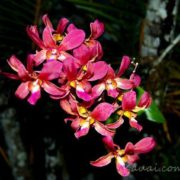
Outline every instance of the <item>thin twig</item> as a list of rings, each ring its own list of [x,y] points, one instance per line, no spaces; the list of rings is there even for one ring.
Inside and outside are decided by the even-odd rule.
[[[156,66],[160,64],[168,53],[175,47],[175,45],[179,43],[180,41],[180,33],[172,42],[164,51],[154,63],[154,66]]]

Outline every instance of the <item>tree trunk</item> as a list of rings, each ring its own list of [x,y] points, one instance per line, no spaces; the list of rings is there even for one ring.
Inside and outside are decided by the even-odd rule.
[[[179,0],[149,0],[147,6],[147,10],[145,19],[144,19],[142,28],[140,44],[140,56],[143,57],[157,57],[164,50],[166,46],[172,42],[174,38],[174,33],[176,21],[175,20],[177,13],[178,6]]]

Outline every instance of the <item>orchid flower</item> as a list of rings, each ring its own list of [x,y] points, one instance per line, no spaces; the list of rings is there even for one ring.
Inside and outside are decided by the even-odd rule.
[[[89,81],[94,81],[98,80],[102,78],[106,75],[108,67],[108,66],[105,62],[101,61],[96,62],[94,63],[90,63],[85,67],[79,68],[79,66],[74,59],[70,58],[68,58],[63,62],[63,66],[62,71],[60,77],[60,81],[58,82],[64,83],[66,80],[66,84],[64,87],[70,91],[72,88],[75,89],[76,93],[77,96],[81,99],[88,102],[92,100],[93,99],[92,88],[92,87]],[[96,69],[98,69],[101,71],[96,71]]]
[[[152,101],[150,96],[149,93],[145,92],[144,92],[139,101],[137,105],[136,104],[136,92],[134,91],[131,91],[124,93],[122,97],[122,110],[119,110],[117,113],[121,116],[125,116],[129,119],[129,123],[131,127],[135,128],[139,131],[143,130],[142,129],[142,126],[139,124],[138,123],[136,119],[135,119],[137,115],[137,112],[144,109],[149,107]]]
[[[33,26],[27,27],[27,32],[30,37],[34,42],[36,44],[40,47],[41,50],[36,52],[34,60],[35,61],[35,65],[39,65],[40,64],[45,60],[58,60],[62,61],[66,59],[66,57],[72,57],[71,55],[65,52],[65,51],[74,49],[80,45],[84,42],[85,34],[83,30],[77,29],[71,31],[64,35],[64,31],[69,21],[65,18],[62,18],[59,22],[56,30],[54,30],[52,24],[49,19],[47,15],[44,15],[42,19],[45,25],[45,27],[42,34],[42,40],[41,40],[36,26]]]
[[[139,154],[146,153],[150,152],[154,147],[155,146],[155,142],[153,138],[149,137],[144,138],[138,142],[134,145],[130,142],[127,143],[125,147],[125,149],[121,149],[117,144],[114,144],[112,137],[108,136],[103,138],[103,141],[108,151],[108,154],[99,158],[99,159],[90,162],[90,164],[97,167],[101,167],[105,166],[109,164],[113,158],[115,158],[116,168],[117,172],[122,176],[128,176],[130,172],[126,166],[127,163],[131,164],[137,161],[139,157]]]
[[[76,118],[67,118],[66,121],[72,121],[71,126],[75,131],[75,136],[76,138],[80,138],[82,136],[86,136],[89,131],[90,127],[93,126],[98,133],[104,136],[113,136],[115,132],[114,130],[110,129],[103,124],[102,122],[106,121],[115,110],[114,106],[108,103],[103,102],[103,103],[98,104],[94,109],[93,111],[89,111],[86,107],[81,106],[77,106],[77,110],[73,113],[76,115]],[[69,109],[68,106],[66,103],[66,110],[67,109]],[[65,105],[65,103],[63,103],[62,106]]]
[[[50,80],[57,79],[59,76],[62,67],[62,63],[55,61],[47,62],[43,67],[40,73],[37,71],[33,71],[33,55],[29,55],[27,61],[27,70],[24,66],[19,59],[12,55],[8,62],[8,63],[13,70],[17,72],[17,75],[8,73],[1,73],[8,77],[12,79],[21,80],[22,82],[17,89],[15,93],[15,94],[18,98],[23,99],[27,97],[28,95],[28,102],[33,105],[35,105],[38,100],[41,96],[41,88],[42,88],[48,93],[51,95],[57,96],[57,95],[62,97],[64,96],[66,92],[50,82]]]
[[[130,62],[130,60],[128,56],[123,56],[121,64],[117,73],[116,75],[114,71],[109,65],[109,69],[106,76],[103,80],[103,81],[98,84],[94,86],[93,90],[95,98],[100,96],[104,90],[106,90],[109,97],[110,96],[114,98],[117,98],[120,92],[118,91],[123,90],[128,90],[132,88],[133,88],[134,85],[132,81],[127,79],[120,78],[120,77],[125,71],[129,66]]]

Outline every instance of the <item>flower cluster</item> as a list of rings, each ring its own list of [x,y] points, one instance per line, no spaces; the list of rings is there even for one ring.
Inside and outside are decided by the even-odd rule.
[[[112,158],[116,158],[116,168],[118,173],[123,176],[127,176],[130,172],[126,167],[127,163],[129,164],[133,163],[139,158],[138,154],[150,152],[155,145],[154,139],[150,137],[144,138],[135,144],[128,142],[123,150],[118,145],[113,142],[113,138],[118,128],[123,125],[125,119],[131,127],[141,131],[142,127],[136,119],[138,111],[148,108],[151,103],[151,97],[146,91],[138,100],[135,88],[139,86],[141,80],[140,76],[136,74],[136,68],[137,64],[131,62],[129,56],[123,56],[119,69],[116,73],[111,66],[102,60],[103,52],[102,46],[97,39],[104,33],[104,25],[101,21],[96,20],[90,24],[90,35],[86,36],[85,32],[74,25],[65,18],[60,19],[56,29],[54,27],[46,14],[42,19],[45,26],[42,32],[42,37],[38,31],[37,26],[27,26],[27,33],[29,36],[38,47],[36,53],[28,55],[26,68],[20,60],[13,55],[8,61],[9,66],[17,73],[13,74],[6,72],[0,72],[9,78],[21,81],[15,93],[18,98],[27,100],[31,105],[35,105],[37,101],[41,98],[41,91],[44,90],[51,98],[60,102],[60,107],[70,116],[64,120],[70,123],[76,138],[87,135],[91,128],[94,128],[102,137],[104,143],[109,153],[92,162],[91,165],[99,167],[109,164]],[[133,69],[128,78],[123,77],[124,73],[128,70],[131,65]],[[108,121],[114,115],[116,115],[116,120]]]

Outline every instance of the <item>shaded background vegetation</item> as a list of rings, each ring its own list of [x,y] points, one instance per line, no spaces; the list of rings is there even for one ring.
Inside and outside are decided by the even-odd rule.
[[[100,40],[103,46],[104,52],[104,60],[118,68],[122,55],[126,54],[133,58],[140,63],[138,68],[138,72],[142,77],[142,84],[143,88],[151,92],[153,98],[163,113],[165,118],[165,123],[157,123],[159,118],[154,118],[156,122],[148,121],[148,117],[141,115],[140,120],[145,130],[140,133],[131,130],[127,131],[127,126],[121,127],[115,139],[123,146],[125,142],[130,141],[136,142],[139,138],[147,135],[154,136],[157,142],[156,150],[145,156],[138,162],[138,166],[151,166],[159,168],[166,166],[180,167],[180,133],[179,129],[180,105],[180,85],[179,81],[180,77],[180,67],[178,62],[180,55],[180,47],[178,43],[167,55],[160,64],[154,66],[154,63],[164,50],[169,44],[161,39],[157,56],[141,56],[140,50],[144,36],[144,22],[146,15],[148,4],[148,0],[50,0],[22,0],[18,1],[12,0],[1,0],[0,9],[0,66],[5,70],[9,70],[5,62],[12,54],[16,54],[23,61],[29,52],[34,52],[35,47],[25,32],[26,25],[37,24],[41,28],[43,28],[41,18],[46,12],[55,25],[61,17],[67,17],[79,27],[85,30],[89,34],[89,23],[97,19],[105,22],[106,32]],[[27,155],[24,161],[26,165],[22,167],[22,171],[18,172],[19,177],[27,177],[24,179],[32,179],[43,180],[47,179],[78,180],[98,180],[103,178],[116,180],[121,178],[117,174],[113,165],[98,169],[90,166],[89,161],[95,159],[105,151],[99,137],[92,131],[88,137],[84,137],[77,141],[74,136],[72,131],[69,126],[65,125],[63,120],[66,115],[60,110],[58,102],[53,101],[45,95],[38,103],[36,107],[31,107],[27,102],[18,100],[13,96],[18,83],[0,77],[0,95],[1,93],[0,102],[1,117],[0,122],[7,118],[11,118],[13,122],[18,123],[21,142],[18,147],[22,146]],[[12,169],[19,166],[15,163],[11,159],[7,135],[13,131],[13,127],[8,126],[6,130],[2,122],[0,125],[0,179],[5,180],[19,179],[17,177],[13,177],[15,173]],[[179,172],[143,172],[133,172],[129,179],[180,179]],[[180,33],[180,16],[178,13],[175,18],[176,24],[174,27],[174,38]],[[160,24],[161,38],[166,31],[170,19],[166,18],[166,21]],[[11,117],[3,114],[9,114],[8,109],[16,111]]]

